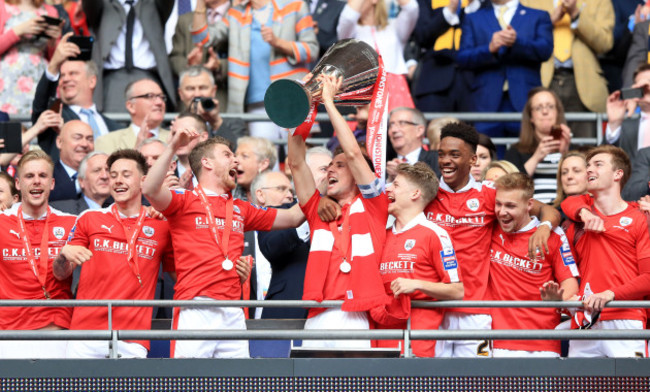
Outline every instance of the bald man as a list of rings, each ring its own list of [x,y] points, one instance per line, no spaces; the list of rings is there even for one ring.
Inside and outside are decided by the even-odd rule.
[[[79,120],[73,120],[64,124],[56,140],[56,145],[59,151],[59,159],[54,166],[54,174],[55,186],[50,194],[49,201],[72,199],[77,198],[81,193],[81,188],[77,176],[80,164],[87,154],[94,150],[94,140],[92,128],[87,124]]]

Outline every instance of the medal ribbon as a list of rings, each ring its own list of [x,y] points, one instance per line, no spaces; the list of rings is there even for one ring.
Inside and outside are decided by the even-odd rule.
[[[39,264],[37,265],[34,254],[32,251],[29,239],[26,232],[21,205],[18,208],[17,217],[19,225],[20,235],[23,242],[27,257],[29,263],[35,276],[42,287],[45,298],[50,300],[50,296],[45,287],[47,271],[48,251],[49,227],[50,208],[48,207],[45,219],[45,226],[42,233],[40,248],[40,257]]]
[[[217,245],[219,246],[225,258],[228,259],[228,250],[229,238],[232,230],[233,210],[234,199],[232,195],[229,195],[226,204],[226,217],[224,225],[224,229],[221,242],[219,241],[216,222],[210,206],[210,204],[205,193],[199,184],[195,189],[199,195],[201,200],[201,203],[206,211],[206,214],[208,221],[209,228]]]
[[[137,220],[135,230],[129,230],[120,217],[119,213],[115,204],[112,205],[111,210],[115,218],[121,225],[125,233],[127,241],[127,263],[135,275],[142,287],[142,281],[138,263],[138,258],[136,250],[136,243],[138,236],[141,231],[146,213],[145,208],[141,206],[140,212]]]
[[[350,244],[351,240],[349,218],[350,220],[350,212],[349,207],[344,216],[341,233],[340,234],[335,221],[329,221],[329,227],[335,240],[334,245],[343,255],[343,262],[347,261]]]

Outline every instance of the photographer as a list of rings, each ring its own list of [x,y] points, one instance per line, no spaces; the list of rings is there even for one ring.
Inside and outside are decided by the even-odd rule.
[[[219,101],[215,99],[217,88],[213,77],[210,71],[203,67],[199,66],[192,66],[181,73],[178,92],[185,109],[200,116],[208,125],[210,137],[221,136],[230,141],[234,147],[238,138],[244,136],[248,136],[249,132],[245,123],[240,118],[221,118],[219,110]]]

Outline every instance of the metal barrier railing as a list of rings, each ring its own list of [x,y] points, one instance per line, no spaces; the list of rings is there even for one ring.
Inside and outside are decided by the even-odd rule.
[[[613,340],[650,339],[650,330],[411,330],[409,321],[406,329],[366,330],[281,330],[277,329],[253,330],[112,330],[112,308],[117,307],[265,307],[273,308],[290,307],[317,308],[339,308],[344,301],[311,301],[289,300],[267,301],[259,300],[237,301],[216,300],[212,301],[170,300],[0,300],[0,307],[108,307],[108,330],[54,330],[24,330],[0,331],[0,340],[109,340],[109,358],[117,358],[117,340],[287,340],[291,339],[314,340],[356,340],[360,339],[381,340],[404,340],[405,357],[410,357],[410,340],[481,340],[486,339],[533,340],[581,340],[598,339]],[[581,308],[583,303],[579,301],[412,301],[412,308]],[[607,308],[650,308],[650,301],[613,301],[607,304]]]
[[[444,117],[453,117],[463,121],[474,122],[500,122],[513,121],[520,122],[522,117],[521,113],[492,113],[470,112],[455,113],[453,112],[446,112],[442,113],[423,113],[427,120]],[[575,138],[571,141],[576,144],[601,144],[603,140],[602,126],[607,119],[606,113],[587,113],[573,112],[564,114],[567,121],[587,121],[595,123],[596,138]],[[234,113],[221,113],[222,118],[239,118],[246,122],[261,121],[269,121],[269,117],[264,114]],[[108,117],[116,121],[128,124],[130,121],[130,117],[128,113],[103,113]],[[517,142],[518,138],[493,138],[492,141],[497,145],[509,145]],[[324,145],[328,139],[315,137],[308,139],[308,143],[315,144]],[[27,116],[12,116],[12,120],[27,123],[31,122],[31,118]],[[326,113],[319,113],[316,117],[316,121],[323,122],[329,122],[329,118]],[[179,113],[166,113],[164,118],[166,122],[171,122]],[[273,140],[276,144],[286,144],[286,140],[281,139]]]

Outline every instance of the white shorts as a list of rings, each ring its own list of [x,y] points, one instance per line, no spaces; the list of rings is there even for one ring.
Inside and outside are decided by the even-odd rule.
[[[176,308],[174,312],[173,329],[178,330],[246,330],[246,322],[242,308],[196,307],[186,307],[180,309]],[[250,358],[248,340],[178,340],[171,342],[171,358]],[[213,299],[205,297],[196,297],[192,300],[203,301]]]
[[[39,340],[17,341],[0,341],[0,359],[61,359],[66,358],[66,347],[69,341],[61,340],[57,341]]]
[[[484,340],[438,340],[436,344],[436,357],[482,358],[488,358],[492,356],[491,347],[491,342],[486,339]],[[485,314],[471,314],[452,311],[447,311],[439,328],[441,330],[491,330],[492,324],[492,320],[491,315]]]
[[[368,317],[366,312],[348,312],[337,309],[327,309],[327,310],[306,320],[304,327],[305,330],[322,329],[333,329],[340,330],[353,329],[368,330],[369,326]],[[370,340],[303,340],[302,347],[315,348],[343,348],[368,349],[371,347]]]
[[[645,340],[570,340],[568,357],[604,357],[617,358],[638,357],[645,358],[647,354]],[[640,330],[644,329],[644,322],[637,320],[631,320],[601,320],[596,322],[591,329],[598,330],[622,330],[629,329]]]
[[[67,347],[66,354],[66,358],[94,358],[98,359],[109,358],[109,341],[69,341]],[[148,352],[145,347],[138,343],[119,341],[117,343],[118,358],[146,358]]]
[[[497,348],[493,348],[492,353],[493,358],[559,358],[560,354],[555,352],[547,351],[533,351],[515,350],[501,349]]]

